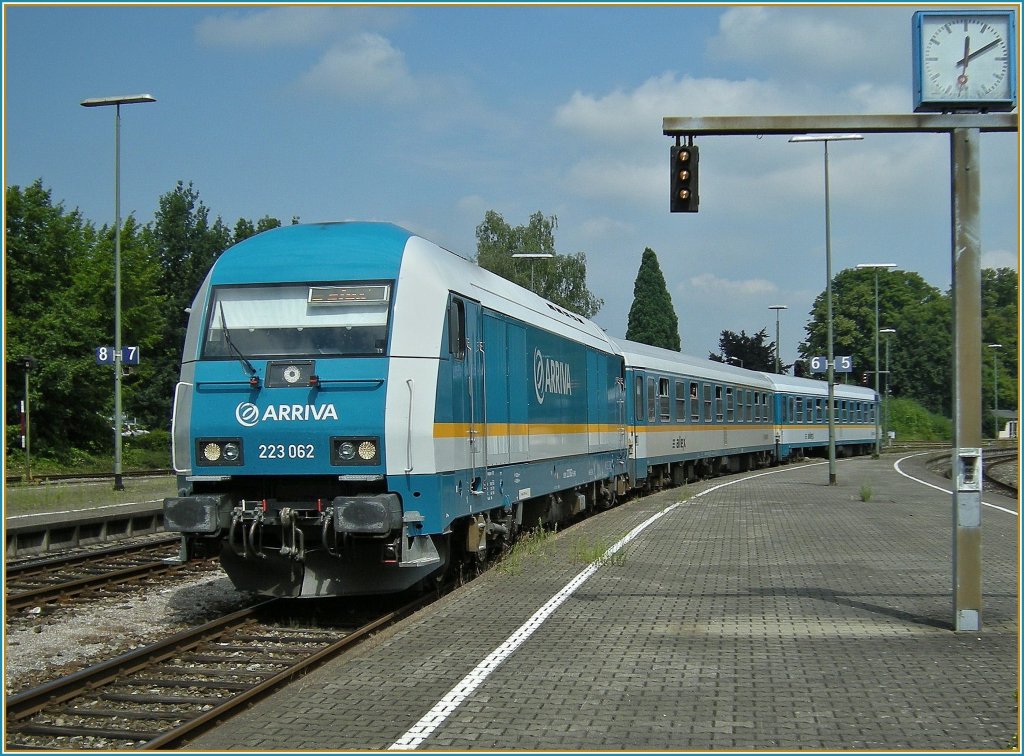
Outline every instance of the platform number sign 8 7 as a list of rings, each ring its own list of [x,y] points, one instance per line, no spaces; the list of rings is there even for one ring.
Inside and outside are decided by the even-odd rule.
[[[111,365],[115,364],[117,351],[111,346],[102,346],[95,348],[95,360],[97,364],[106,365]],[[121,363],[125,365],[139,365],[139,347],[135,346],[128,346],[121,349]]]

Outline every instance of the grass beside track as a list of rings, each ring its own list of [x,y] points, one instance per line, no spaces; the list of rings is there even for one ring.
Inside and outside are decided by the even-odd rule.
[[[165,497],[176,495],[175,477],[171,475],[141,478],[124,478],[124,491],[114,491],[112,479],[80,481],[61,481],[38,484],[26,484],[4,485],[3,509],[5,518],[13,516],[93,508],[109,505],[149,502],[157,504]]]

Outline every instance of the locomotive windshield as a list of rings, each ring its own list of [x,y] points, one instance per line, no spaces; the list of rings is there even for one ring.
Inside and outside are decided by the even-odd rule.
[[[276,357],[326,355],[333,356],[382,355],[386,350],[391,286],[387,284],[336,285],[330,284],[292,284],[280,286],[217,287],[214,291],[208,316],[202,354],[203,358]]]

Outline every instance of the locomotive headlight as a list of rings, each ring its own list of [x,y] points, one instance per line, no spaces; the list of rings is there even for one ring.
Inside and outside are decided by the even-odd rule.
[[[381,465],[381,451],[378,437],[363,437],[332,437],[330,442],[332,451],[331,463],[337,466]]]
[[[237,443],[229,442],[223,445],[223,455],[225,462],[234,462],[238,460],[241,452],[240,447]]]
[[[201,438],[196,440],[195,446],[196,462],[200,465],[235,466],[243,464],[243,448],[241,439],[235,438]]]

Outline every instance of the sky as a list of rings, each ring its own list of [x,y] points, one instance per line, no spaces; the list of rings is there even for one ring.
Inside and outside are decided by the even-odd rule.
[[[373,220],[393,222],[471,259],[476,251],[475,229],[489,209],[520,226],[535,212],[557,217],[556,249],[586,255],[589,287],[605,304],[594,320],[612,336],[623,337],[642,253],[649,246],[658,257],[679,321],[684,353],[704,357],[717,351],[721,330],[775,333],[775,304],[789,307],[780,313],[782,360],[793,362],[815,298],[826,288],[823,145],[790,143],[785,135],[700,137],[700,212],[669,213],[669,150],[674,141],[661,132],[665,116],[912,114],[911,20],[913,12],[942,6],[842,5],[131,5],[4,4],[4,186],[42,182],[54,199],[99,225],[113,223],[114,109],[82,107],[82,99],[148,93],[158,101],[121,107],[121,209],[143,223],[152,222],[160,196],[190,181],[211,214],[232,227],[238,218],[320,221]],[[829,149],[831,248],[834,274],[860,263],[893,262],[946,292],[951,283],[950,148],[947,134],[868,135],[861,141],[833,143]],[[1020,267],[1020,140],[1018,134],[981,134],[981,243],[983,267]]]

